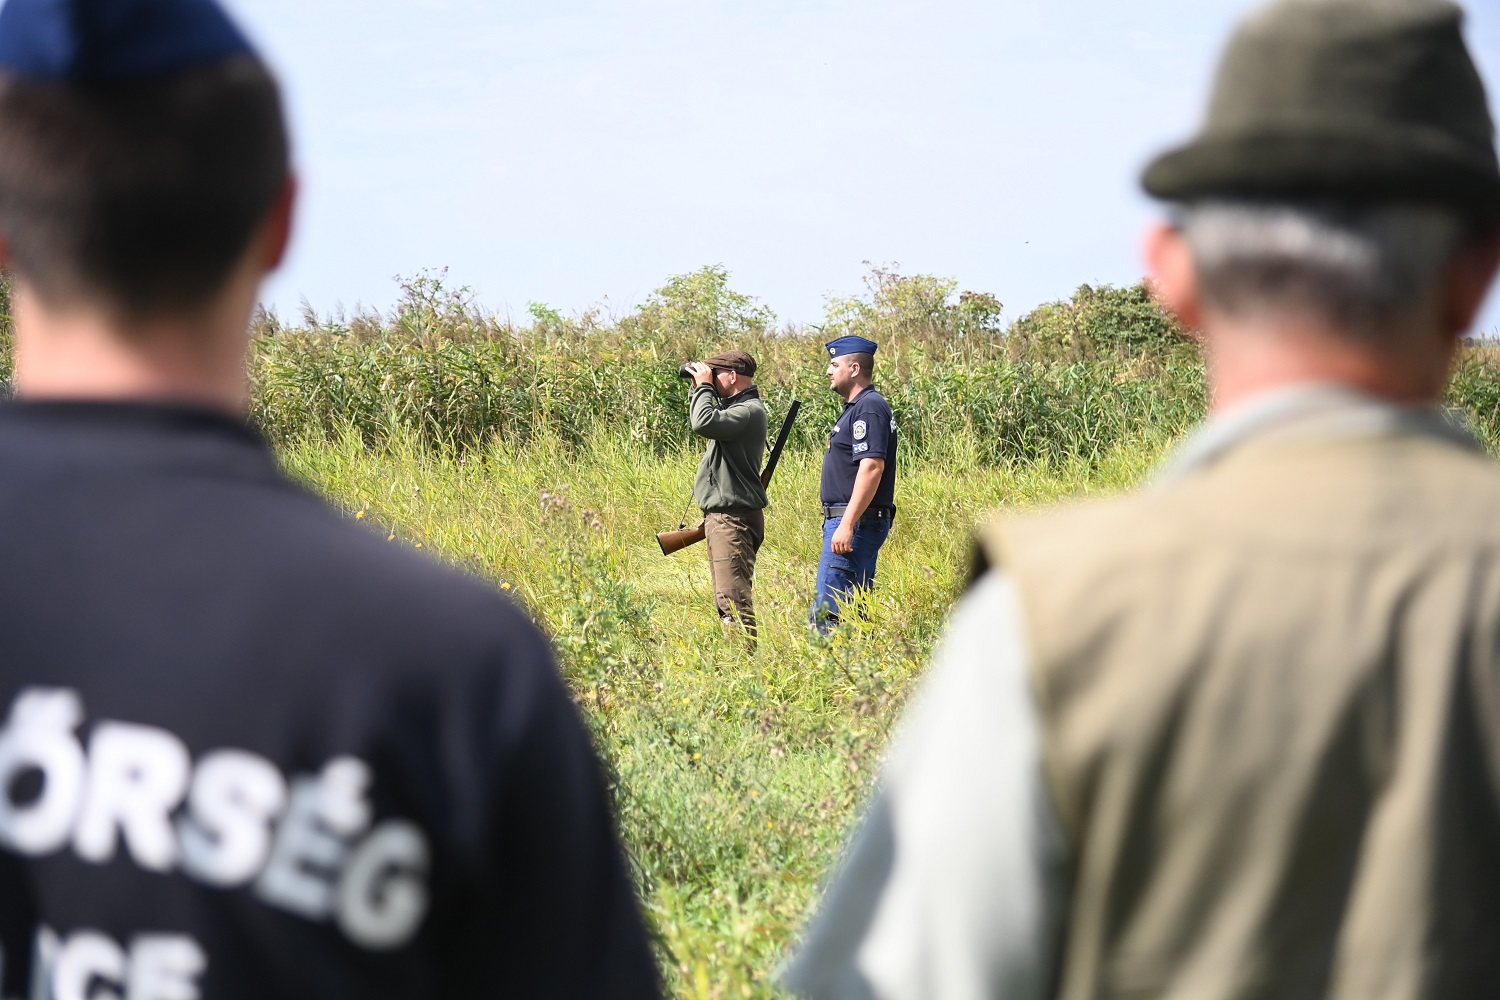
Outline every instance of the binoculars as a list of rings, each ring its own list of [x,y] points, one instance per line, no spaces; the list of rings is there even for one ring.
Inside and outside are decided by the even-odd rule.
[[[692,362],[685,362],[678,369],[677,374],[679,378],[688,379],[692,378],[693,374],[689,367]]]

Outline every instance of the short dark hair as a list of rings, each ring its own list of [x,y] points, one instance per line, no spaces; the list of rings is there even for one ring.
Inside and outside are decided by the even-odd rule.
[[[859,365],[861,375],[867,376],[871,376],[873,372],[874,360],[873,354],[862,352],[855,352],[847,356],[848,360]]]
[[[123,85],[89,87],[21,77],[0,77],[0,226],[11,270],[50,305],[76,301],[97,303],[135,317],[192,309],[217,294],[283,187],[288,174],[289,144],[278,87],[264,64],[249,56],[238,56]]]

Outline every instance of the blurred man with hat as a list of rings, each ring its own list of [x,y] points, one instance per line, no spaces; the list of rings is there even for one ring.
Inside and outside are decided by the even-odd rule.
[[[895,516],[894,490],[896,478],[897,426],[889,404],[872,383],[876,342],[851,334],[826,343],[830,359],[827,371],[831,390],[844,400],[844,409],[831,432],[825,452],[820,489],[823,519],[823,543],[810,621],[819,632],[827,633],[839,620],[841,606],[853,598],[857,589],[873,585],[879,551],[889,535]]]
[[[981,566],[889,757],[881,790],[785,981],[806,997],[1330,999],[1500,996],[1500,472],[1480,447],[1439,405],[1451,363],[1500,262],[1500,175],[1484,90],[1461,36],[1461,11],[1443,0],[1285,0],[1251,15],[1228,44],[1201,135],[1146,169],[1146,190],[1173,204],[1172,221],[1150,231],[1145,248],[1163,303],[1202,335],[1211,395],[1211,415],[1149,487],[1130,497],[1004,520],[982,531]]]
[[[294,195],[278,86],[239,30],[213,0],[8,0],[0,10],[0,249],[13,284],[15,398],[0,407],[0,997],[141,999],[657,996],[657,973],[590,740],[537,629],[494,589],[387,542],[290,482],[246,419],[248,324],[261,280],[285,252]]]
[[[693,489],[695,500],[702,512],[716,606],[725,628],[740,627],[753,643],[757,635],[753,599],[753,579],[756,557],[765,535],[764,511],[769,499],[759,476],[767,442],[767,412],[753,379],[757,369],[756,360],[744,350],[732,350],[683,367],[692,377],[689,404],[690,430],[709,442],[698,468]]]

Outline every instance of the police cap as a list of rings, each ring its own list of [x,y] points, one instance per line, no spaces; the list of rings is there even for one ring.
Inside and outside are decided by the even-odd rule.
[[[7,0],[0,9],[0,73],[85,86],[124,83],[239,55],[255,55],[252,46],[215,0]]]
[[[876,352],[878,346],[875,342],[860,336],[848,335],[829,341],[825,345],[831,358],[860,353],[872,355]]]

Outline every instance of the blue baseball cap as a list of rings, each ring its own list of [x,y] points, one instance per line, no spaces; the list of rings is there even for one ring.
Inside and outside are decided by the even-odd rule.
[[[247,39],[215,0],[7,0],[0,9],[0,72],[61,83],[93,85],[127,82],[234,56],[256,54]]]
[[[862,353],[873,355],[877,349],[877,343],[859,336],[850,335],[840,337],[826,343],[830,358],[835,358],[849,354]]]

